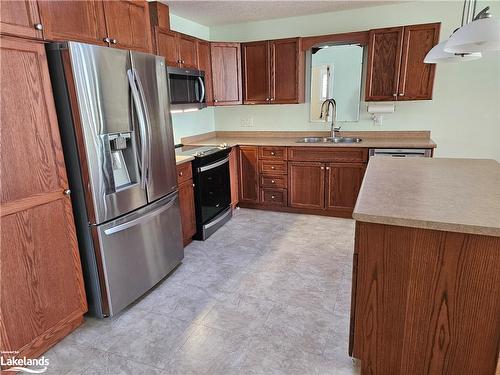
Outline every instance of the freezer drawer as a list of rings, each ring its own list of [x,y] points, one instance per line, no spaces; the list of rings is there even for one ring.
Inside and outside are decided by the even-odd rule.
[[[177,191],[168,196],[128,215],[98,227],[98,233],[109,308],[109,315],[112,316],[137,299],[156,284],[181,262],[184,255],[183,251],[180,212]]]

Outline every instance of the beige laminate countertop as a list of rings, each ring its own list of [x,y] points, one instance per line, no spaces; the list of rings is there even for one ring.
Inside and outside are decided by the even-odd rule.
[[[414,158],[401,159],[384,157],[375,157],[370,159],[352,217],[359,221],[456,232],[488,235],[500,237],[500,163],[493,160],[483,159]]]
[[[194,160],[194,157],[192,156],[180,155],[176,155],[176,165],[179,165]]]
[[[311,147],[357,147],[380,148],[435,148],[436,144],[432,139],[428,138],[377,138],[361,137],[362,141],[358,143],[332,144],[334,143],[297,143],[298,137],[222,137],[219,136],[192,142],[199,146],[210,145],[226,144],[230,147],[238,145],[259,146],[288,146]]]

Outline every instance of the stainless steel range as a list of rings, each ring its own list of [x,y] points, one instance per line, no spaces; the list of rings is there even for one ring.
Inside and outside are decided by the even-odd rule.
[[[192,163],[195,195],[196,222],[197,230],[194,238],[198,240],[204,240],[208,238],[232,217],[229,166],[229,155],[230,149],[225,145],[214,146],[198,147],[186,146],[177,152],[177,154],[186,155],[191,155],[195,158]]]

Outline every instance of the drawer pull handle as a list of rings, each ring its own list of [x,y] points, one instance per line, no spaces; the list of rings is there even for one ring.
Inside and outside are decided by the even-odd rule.
[[[270,182],[274,184],[275,182],[275,180],[270,180],[272,181]]]
[[[270,152],[271,156],[275,156],[275,152],[271,152],[271,154]]]
[[[273,166],[270,168],[273,170],[275,170],[275,167]]]
[[[270,197],[273,199],[275,199],[275,196],[273,195]]]
[[[322,170],[324,170],[324,167],[319,168]]]

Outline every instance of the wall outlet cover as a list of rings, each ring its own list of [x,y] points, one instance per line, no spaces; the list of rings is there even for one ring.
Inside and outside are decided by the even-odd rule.
[[[245,118],[241,118],[240,123],[240,127],[253,127],[253,118],[251,117],[247,117]]]

